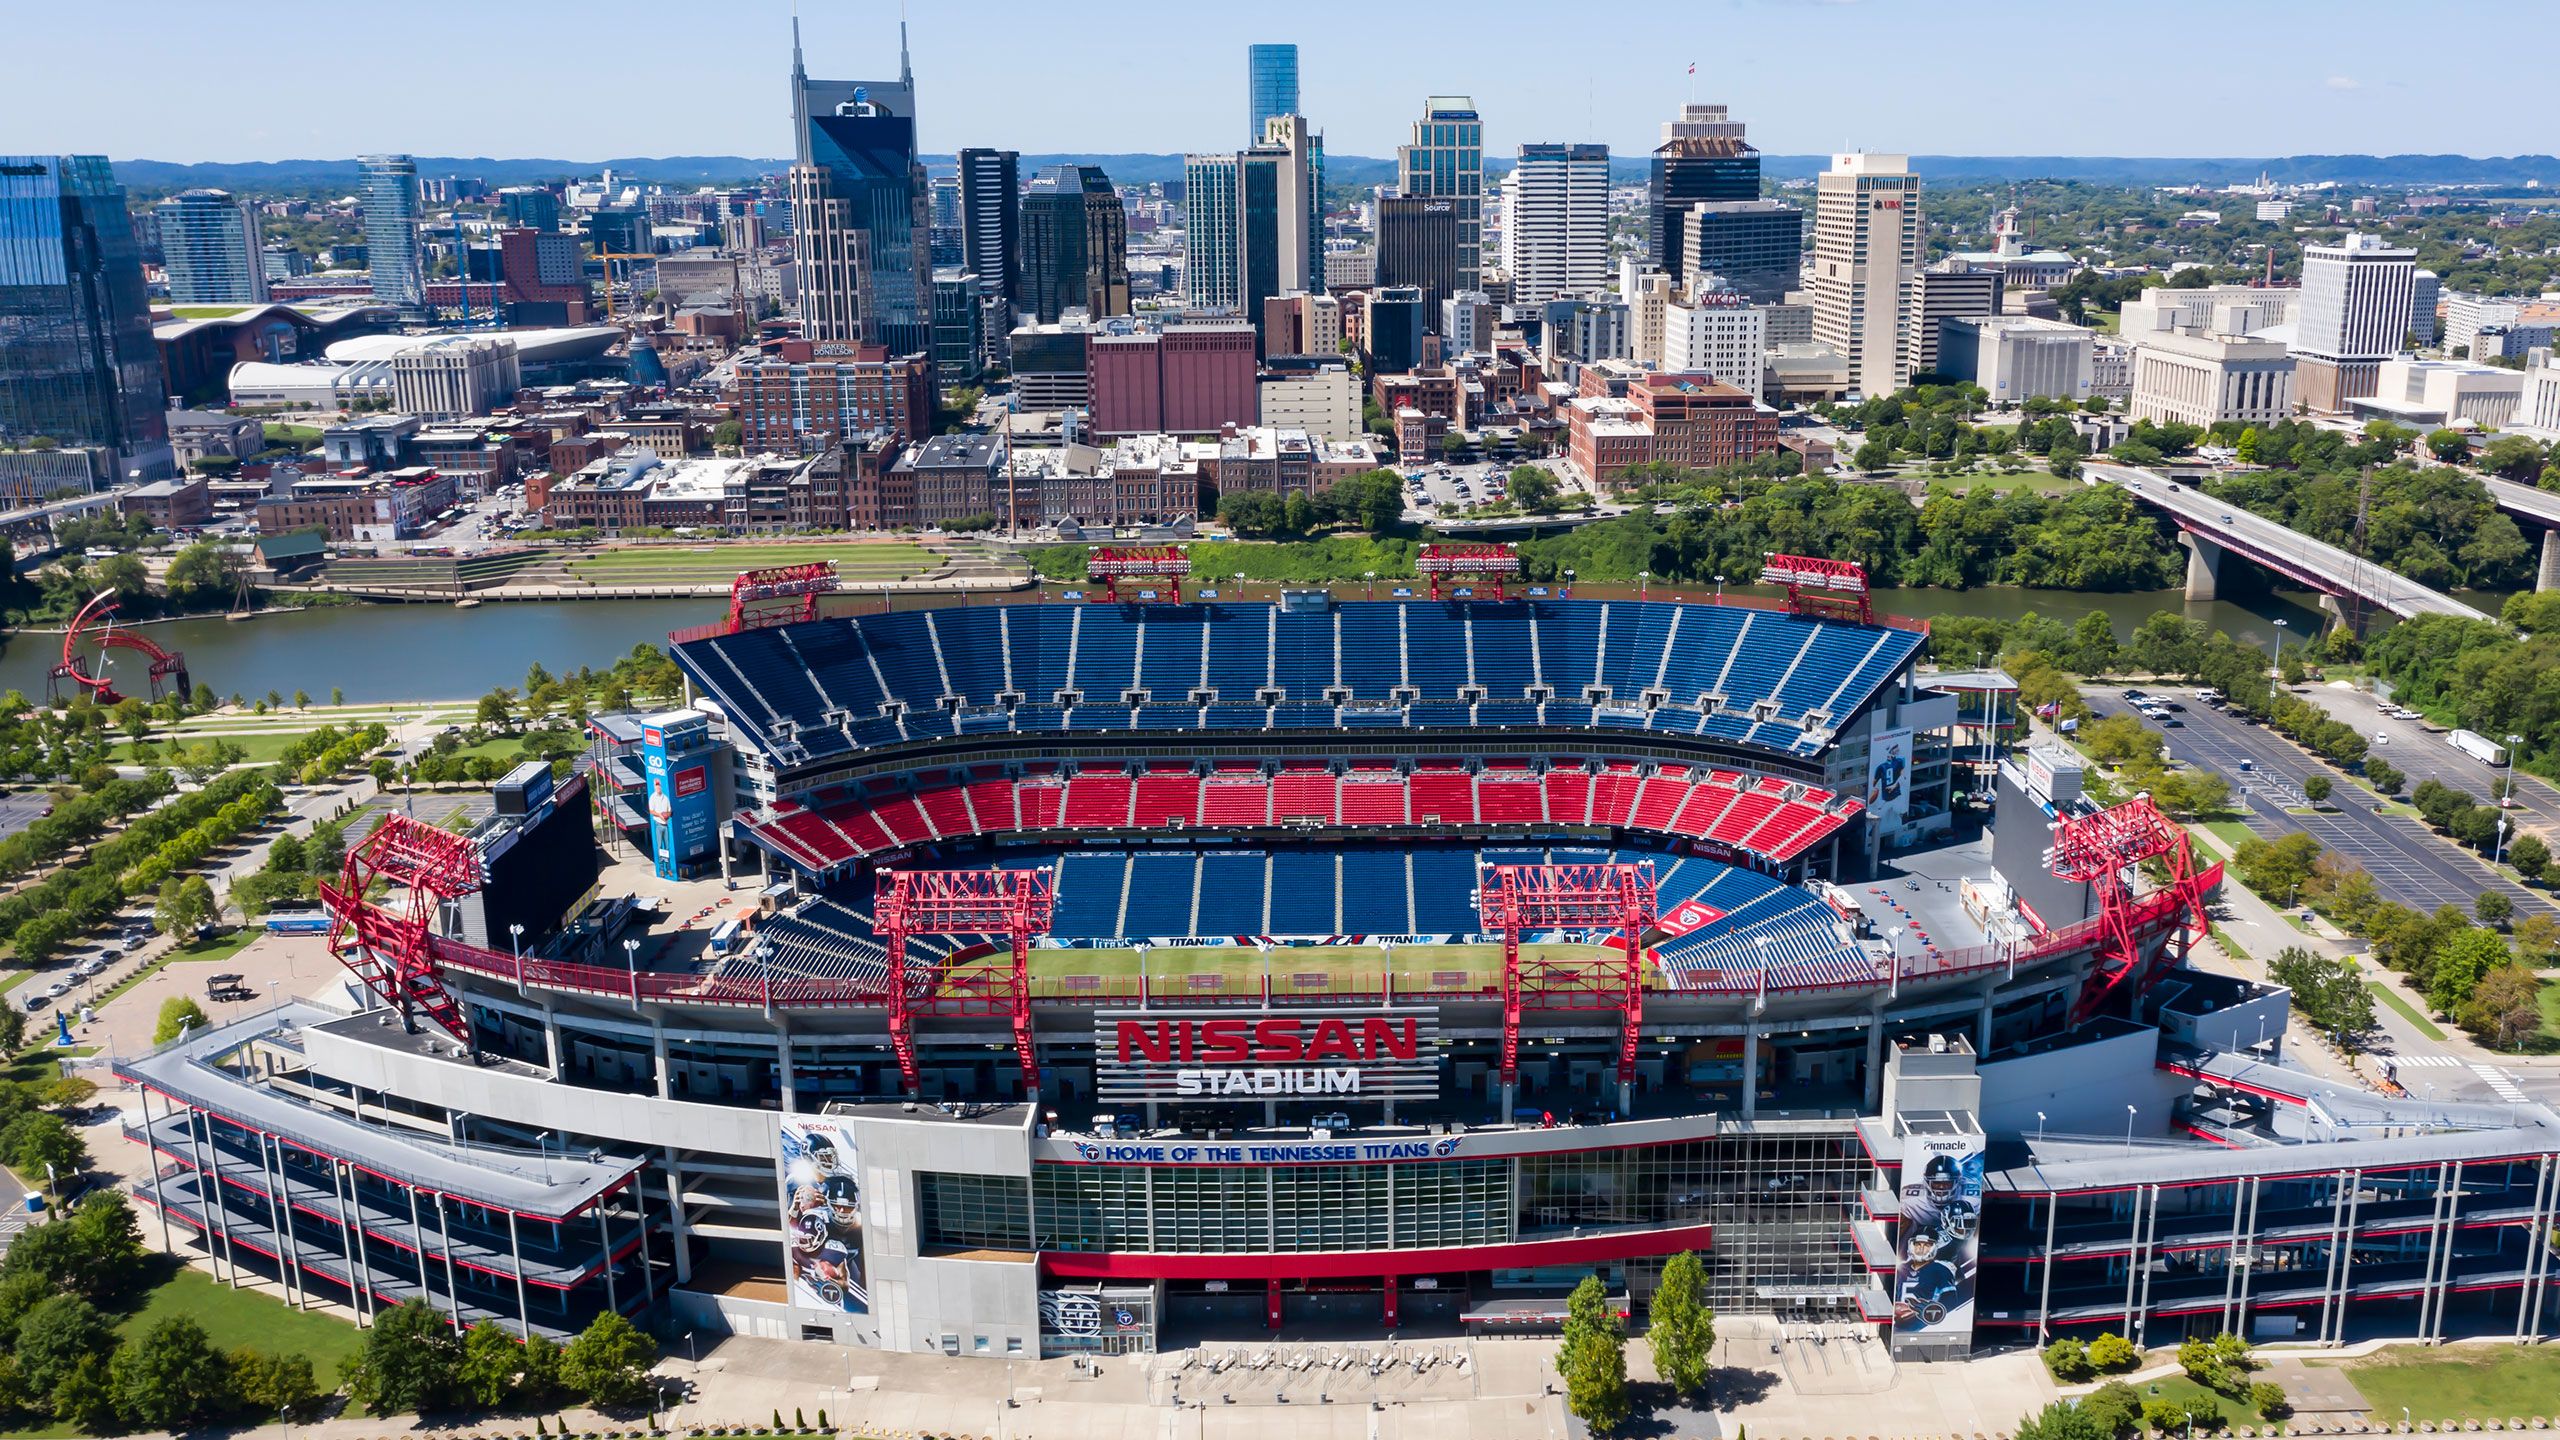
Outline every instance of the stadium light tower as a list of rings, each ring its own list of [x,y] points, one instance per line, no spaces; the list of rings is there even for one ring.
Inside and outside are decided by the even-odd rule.
[[[442,981],[429,946],[432,923],[443,904],[478,890],[485,880],[478,849],[466,838],[394,811],[364,841],[347,852],[339,877],[319,881],[322,901],[333,918],[329,950],[377,999],[398,1011],[404,1028],[414,1034],[419,1012],[458,1041],[472,1043],[467,1018]],[[378,884],[388,891],[380,902],[367,896]]]
[[[2065,819],[2058,826],[2049,869],[2058,878],[2092,885],[2097,891],[2101,939],[2088,976],[2070,1014],[2075,1026],[2103,1012],[2118,992],[2139,995],[2210,926],[2202,902],[2218,875],[2197,872],[2187,831],[2166,817],[2146,795],[2106,809]],[[2156,858],[2165,862],[2168,884],[2148,896],[2135,897],[2131,880],[2142,862]],[[2164,915],[2179,922],[2147,966],[2140,947],[2140,932]]]
[[[1480,872],[1476,903],[1486,929],[1500,931],[1504,938],[1503,1025],[1500,1061],[1503,1117],[1509,1119],[1516,1096],[1520,1027],[1523,1010],[1619,1010],[1621,1031],[1617,1071],[1622,1113],[1631,1109],[1636,1050],[1642,1014],[1644,935],[1656,925],[1658,890],[1651,862],[1636,863],[1507,865],[1490,866]],[[1594,957],[1525,956],[1521,950],[1522,931],[1615,928],[1620,934],[1617,948]]]
[[[912,1097],[922,1090],[913,1023],[921,1016],[999,1016],[1009,1020],[1027,1099],[1037,1100],[1040,1083],[1029,1004],[1028,957],[1032,938],[1049,930],[1056,900],[1049,870],[882,870],[877,877],[875,927],[886,944],[888,1029],[906,1093]],[[932,966],[909,966],[907,939],[925,934],[1007,937],[1010,947],[962,947]]]

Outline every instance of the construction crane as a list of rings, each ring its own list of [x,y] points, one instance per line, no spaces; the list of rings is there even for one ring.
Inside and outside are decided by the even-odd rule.
[[[616,260],[654,260],[658,257],[654,253],[642,252],[609,252],[597,250],[594,257],[605,264],[604,283],[603,288],[609,323],[618,319],[614,298],[614,288],[615,282],[612,262]]]

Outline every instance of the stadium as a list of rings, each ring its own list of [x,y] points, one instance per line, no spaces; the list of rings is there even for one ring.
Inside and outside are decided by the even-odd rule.
[[[737,1332],[972,1357],[1144,1352],[1238,1330],[1482,1333],[1554,1327],[1571,1285],[1595,1272],[1637,1313],[1666,1257],[1699,1252],[1716,1307],[1861,1322],[1914,1359],[2063,1333],[2542,1334],[2560,1123],[2536,1107],[2430,1106],[2423,1117],[2284,1065],[2285,991],[2186,968],[2220,875],[2145,798],[2098,804],[2068,751],[2006,748],[2005,677],[1926,670],[1924,626],[1874,614],[1856,566],[1773,555],[1765,578],[1785,600],[1590,599],[1519,586],[1498,550],[1426,550],[1427,595],[1188,595],[1181,551],[1096,551],[1090,588],[1056,601],[833,615],[826,566],[742,575],[726,619],[673,638],[689,703],[659,715],[599,718],[590,761],[490,835],[456,836],[395,817],[356,848],[330,898],[351,1013],[306,1001],[118,1066],[167,1108],[142,1127],[165,1164],[146,1201],[223,1256],[368,1302],[419,1295],[522,1330],[565,1330],[607,1306]],[[628,838],[654,901],[598,889],[597,832]],[[652,922],[669,897],[717,926]]]

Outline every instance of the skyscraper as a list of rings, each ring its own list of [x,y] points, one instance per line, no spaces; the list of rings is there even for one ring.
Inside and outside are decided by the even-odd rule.
[[[1298,47],[1294,44],[1253,44],[1248,49],[1249,122],[1247,143],[1258,143],[1264,138],[1266,122],[1272,117],[1299,113]]]
[[[1237,308],[1239,154],[1233,153],[1186,154],[1184,159],[1184,294],[1186,304],[1195,309],[1217,310]]]
[[[795,196],[807,194],[816,210],[795,213],[795,253],[801,267],[802,304],[839,326],[852,315],[856,336],[811,334],[812,339],[854,339],[885,346],[893,356],[928,353],[932,345],[930,218],[927,179],[918,158],[913,82],[902,23],[899,78],[894,81],[814,81],[805,74],[795,20],[793,54],[796,160],[791,183]],[[812,215],[850,233],[801,237]],[[824,179],[799,175],[802,170],[824,171]]]
[[[1912,332],[1907,318],[1914,300],[1922,250],[1921,184],[1904,155],[1859,152],[1834,155],[1831,168],[1818,178],[1813,287],[1813,337],[1846,360],[1849,385],[1870,399],[1890,394],[1907,384],[1915,363],[1909,349]]]
[[[1503,264],[1510,275],[1514,304],[1535,305],[1562,296],[1586,296],[1606,287],[1609,277],[1609,150],[1604,144],[1527,144],[1520,147],[1518,161],[1504,182]]]
[[[960,264],[963,257],[963,230],[960,218],[960,188],[957,176],[934,176],[929,184],[929,204],[931,220],[930,239],[932,262],[937,269]]]
[[[17,442],[41,436],[69,445],[111,447],[124,467],[158,474],[169,467],[163,374],[149,319],[148,299],[124,190],[100,156],[0,156],[0,439]]]
[[[1131,312],[1127,259],[1127,218],[1108,176],[1098,166],[1062,165],[1050,166],[1035,177],[1021,201],[1019,303],[1042,323],[1057,323],[1066,307],[1083,308],[1094,319]]]
[[[2350,232],[2334,244],[2312,244],[2304,247],[2301,301],[2295,320],[2296,395],[2307,408],[2326,413],[2344,413],[2352,399],[2374,395],[2381,362],[2403,352],[2412,328],[2416,274],[2415,250],[2393,247],[2376,235]]]
[[[425,305],[424,275],[417,233],[418,191],[415,161],[408,155],[361,156],[361,177],[358,195],[362,204],[372,296],[407,310],[422,311]]]
[[[1427,99],[1424,117],[1414,123],[1412,142],[1398,149],[1400,194],[1418,198],[1449,198],[1456,203],[1460,285],[1472,289],[1482,270],[1482,202],[1483,184],[1482,121],[1469,96],[1432,96]]]
[[[517,186],[500,189],[496,194],[509,228],[524,228],[547,232],[558,230],[559,212],[559,198],[546,188],[531,186]]]
[[[1394,196],[1379,199],[1374,277],[1376,286],[1411,286],[1423,291],[1427,313],[1436,316],[1449,297],[1474,287],[1460,281],[1455,200]]]
[[[268,299],[257,213],[245,202],[219,189],[189,189],[160,202],[155,208],[171,300],[178,304],[258,303]]]
[[[1804,215],[1799,207],[1780,200],[1694,201],[1680,227],[1684,254],[1681,286],[1693,288],[1711,274],[1759,304],[1777,303],[1800,283],[1804,242]]]
[[[1662,141],[1652,153],[1649,187],[1648,254],[1653,263],[1671,276],[1676,288],[1686,275],[1687,244],[1684,232],[1692,204],[1757,200],[1760,193],[1760,158],[1758,150],[1744,142],[1744,124],[1729,119],[1723,105],[1685,104],[1680,117],[1662,124]]]
[[[964,268],[978,275],[983,286],[1009,300],[1015,293],[1019,260],[1017,235],[1019,194],[1018,157],[1017,151],[967,147],[958,153]]]

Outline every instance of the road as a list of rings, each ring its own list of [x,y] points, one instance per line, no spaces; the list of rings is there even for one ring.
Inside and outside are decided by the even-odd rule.
[[[2152,471],[2104,463],[2086,463],[2082,468],[2090,478],[2124,487],[2149,507],[2163,511],[2218,545],[2226,537],[2243,559],[2260,564],[2252,550],[2292,568],[2291,579],[2323,589],[2348,588],[2364,601],[2403,616],[2436,612],[2484,621],[2490,619],[2485,613],[2376,564],[2234,505],[2213,498]]]
[[[2469,915],[2478,894],[2493,888],[2505,891],[2521,912],[2550,905],[2543,896],[2496,876],[2487,866],[2450,842],[2435,836],[2415,819],[2378,813],[2373,798],[2271,730],[2241,722],[2196,700],[2193,690],[2150,686],[2149,693],[2185,704],[2181,727],[2164,731],[2170,755],[2226,777],[2244,806],[2250,830],[2270,838],[2292,831],[2309,833],[2323,845],[2368,870],[2384,897],[2428,912],[2448,904]],[[2289,797],[2297,807],[2302,779],[2315,771],[2332,776],[2335,809],[2297,814],[2283,802]],[[2083,693],[2101,714],[2129,713],[2133,709],[2118,690],[2090,688]],[[2378,750],[2398,764],[2397,745]]]

